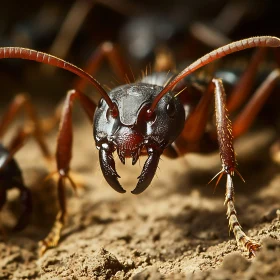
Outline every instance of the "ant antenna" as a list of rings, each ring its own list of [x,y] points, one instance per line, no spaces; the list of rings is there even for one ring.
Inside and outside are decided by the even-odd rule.
[[[80,68],[64,60],[46,53],[41,52],[30,49],[19,47],[2,47],[0,50],[0,59],[11,58],[16,58],[28,60],[31,60],[42,63],[55,66],[56,67],[64,69],[77,75],[80,77],[85,79],[91,83],[99,92],[107,103],[110,109],[116,113],[115,105],[110,98],[107,93],[97,80],[94,79],[91,75],[84,71]]]
[[[187,67],[181,72],[176,76],[173,79],[170,83],[163,88],[161,92],[157,95],[148,111],[149,117],[153,113],[157,105],[160,100],[168,91],[173,89],[180,80],[181,80],[196,70],[209,63],[215,60],[225,56],[229,54],[249,48],[258,47],[280,47],[280,39],[276,37],[268,36],[260,36],[258,37],[254,37],[245,39],[228,44],[217,49],[205,55],[197,60]]]

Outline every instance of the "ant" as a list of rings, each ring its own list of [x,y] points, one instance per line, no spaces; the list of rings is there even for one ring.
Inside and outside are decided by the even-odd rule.
[[[35,61],[55,66],[73,72],[82,79],[67,94],[62,111],[57,141],[56,156],[57,172],[59,176],[58,183],[58,198],[60,209],[50,233],[40,244],[40,254],[44,253],[47,249],[58,244],[66,215],[65,183],[68,179],[74,188],[75,184],[69,174],[73,136],[72,129],[72,109],[74,101],[78,100],[90,121],[94,123],[94,137],[96,146],[99,151],[99,163],[105,179],[110,186],[119,193],[125,192],[118,180],[119,176],[115,168],[113,153],[116,151],[121,162],[125,164],[126,158],[131,158],[134,165],[141,155],[148,155],[146,160],[133,194],[140,194],[150,185],[155,174],[162,154],[175,158],[188,152],[199,150],[201,144],[204,140],[211,102],[214,92],[216,123],[216,132],[213,140],[219,148],[222,166],[221,170],[212,180],[217,176],[219,181],[223,175],[227,176],[225,202],[230,228],[233,232],[238,244],[243,247],[253,256],[261,245],[248,237],[243,231],[238,221],[234,204],[234,194],[233,177],[235,172],[242,178],[236,167],[236,159],[233,144],[233,137],[242,134],[251,124],[279,76],[279,71],[273,71],[261,86],[248,104],[232,124],[229,118],[223,81],[217,78],[210,80],[197,106],[191,109],[191,102],[181,101],[180,97],[188,95],[188,87],[185,88],[185,78],[196,70],[213,61],[232,53],[249,48],[258,47],[280,47],[280,38],[268,36],[261,36],[240,40],[221,47],[201,57],[178,74],[174,76],[168,73],[155,72],[134,83],[130,83],[114,88],[108,93],[88,72],[95,72],[103,57],[107,57],[116,71],[125,81],[128,72],[114,45],[107,43],[103,44],[93,56],[87,68],[87,72],[61,59],[48,54],[29,49],[18,47],[8,47],[0,48],[0,59],[7,58],[17,58]],[[250,84],[254,70],[255,57],[238,84],[237,90],[231,97],[231,111],[236,107],[242,96],[250,90],[245,85]],[[93,85],[102,96],[97,107],[92,100],[83,93],[86,81]],[[183,84],[183,89],[181,95],[175,87]],[[256,61],[261,60],[259,54]]]
[[[43,155],[46,160],[50,161],[52,157],[44,138],[44,134],[47,130],[45,128],[51,129],[51,128],[55,122],[55,117],[44,121],[44,130],[41,122],[38,117],[35,108],[27,94],[17,94],[8,107],[0,123],[0,139],[4,136],[7,130],[17,115],[23,110],[26,116],[24,124],[20,126],[8,145],[0,144],[0,211],[6,202],[8,189],[16,188],[20,191],[20,200],[22,207],[22,212],[13,230],[23,230],[28,225],[32,211],[32,196],[30,190],[25,185],[20,167],[14,157],[17,152],[22,148],[29,137],[33,136],[41,150]]]

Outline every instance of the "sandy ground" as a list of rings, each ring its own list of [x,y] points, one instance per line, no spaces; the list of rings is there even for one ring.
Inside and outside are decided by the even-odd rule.
[[[244,185],[238,177],[235,178],[236,194],[236,206],[241,224],[246,232],[255,239],[262,242],[263,247],[254,259],[248,259],[247,253],[238,248],[232,234],[229,236],[224,204],[224,180],[213,195],[213,185],[207,185],[208,180],[221,168],[218,154],[207,156],[189,155],[176,160],[162,158],[157,175],[152,184],[142,195],[135,196],[130,193],[137,181],[145,159],[140,160],[140,165],[132,167],[129,161],[125,167],[117,160],[117,169],[127,193],[123,195],[117,193],[108,186],[103,178],[99,167],[98,156],[92,137],[91,127],[85,120],[75,124],[75,137],[73,169],[79,175],[75,178],[84,186],[79,189],[77,195],[69,188],[68,195],[68,220],[58,247],[50,250],[43,257],[37,258],[37,242],[47,235],[57,210],[55,188],[55,182],[43,182],[48,170],[35,143],[31,141],[18,153],[17,159],[22,169],[26,183],[31,189],[34,200],[34,211],[31,223],[24,231],[16,233],[7,231],[8,237],[0,242],[0,279],[165,279],[280,279],[280,219],[276,213],[279,208],[280,178],[279,167],[271,162],[268,155],[268,144],[270,140],[270,130],[251,135],[236,142],[236,148],[239,158],[239,169],[246,180]],[[14,224],[18,209],[17,191],[9,191],[9,201],[1,213],[3,227],[9,228]],[[55,150],[55,135],[48,139],[51,148]]]

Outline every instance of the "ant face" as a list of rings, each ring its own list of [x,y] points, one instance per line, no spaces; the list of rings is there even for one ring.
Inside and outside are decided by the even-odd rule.
[[[184,127],[185,115],[183,107],[179,100],[168,93],[159,101],[156,110],[150,115],[147,113],[154,99],[163,88],[160,86],[143,83],[138,83],[121,86],[113,90],[108,94],[118,110],[117,117],[113,117],[109,107],[102,98],[95,112],[94,121],[94,136],[97,148],[100,150],[100,157],[101,168],[106,175],[108,172],[107,165],[111,166],[115,173],[114,166],[112,159],[112,153],[116,150],[121,162],[125,165],[125,158],[132,158],[132,164],[136,163],[140,155],[148,154],[149,155],[156,151],[158,159],[166,147],[172,143],[179,135]],[[108,182],[116,191],[124,192],[116,186],[117,183],[115,179],[114,182]],[[108,163],[109,157],[111,162]],[[149,164],[146,161],[145,165]]]
[[[153,143],[162,151],[177,138],[183,128],[184,122],[184,109],[180,102],[170,94],[166,94],[160,101],[156,109],[150,117],[147,116],[147,112],[153,100],[162,89],[163,87],[142,83],[121,86],[110,92],[109,96],[116,105],[118,109],[118,115],[115,119],[111,114],[108,106],[102,98],[95,113],[94,120],[94,137],[98,148],[104,142],[111,142],[117,150],[122,162],[124,161],[124,157],[132,157],[134,165],[140,154],[146,151],[142,151],[148,144]]]

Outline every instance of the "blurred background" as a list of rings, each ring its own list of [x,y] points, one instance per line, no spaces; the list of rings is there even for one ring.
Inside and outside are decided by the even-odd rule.
[[[280,35],[280,29],[277,23],[278,11],[274,0],[263,1],[243,0],[207,0],[203,1],[185,0],[109,0],[43,1],[27,0],[18,5],[18,1],[10,0],[2,4],[0,12],[1,19],[0,28],[0,46],[18,46],[30,48],[50,53],[63,58],[83,68],[91,54],[102,41],[111,41],[119,44],[124,55],[134,72],[140,74],[147,64],[152,63],[156,49],[160,46],[168,46],[172,51],[178,65],[184,65],[213,49],[234,40],[257,35]],[[0,62],[1,103],[2,107],[18,92],[28,92],[35,102],[42,99],[46,102],[57,102],[73,84],[74,75],[65,71],[48,66],[44,67],[34,62],[7,59]],[[103,84],[110,83],[114,76],[113,72],[105,75],[107,69],[105,65],[95,77]]]

